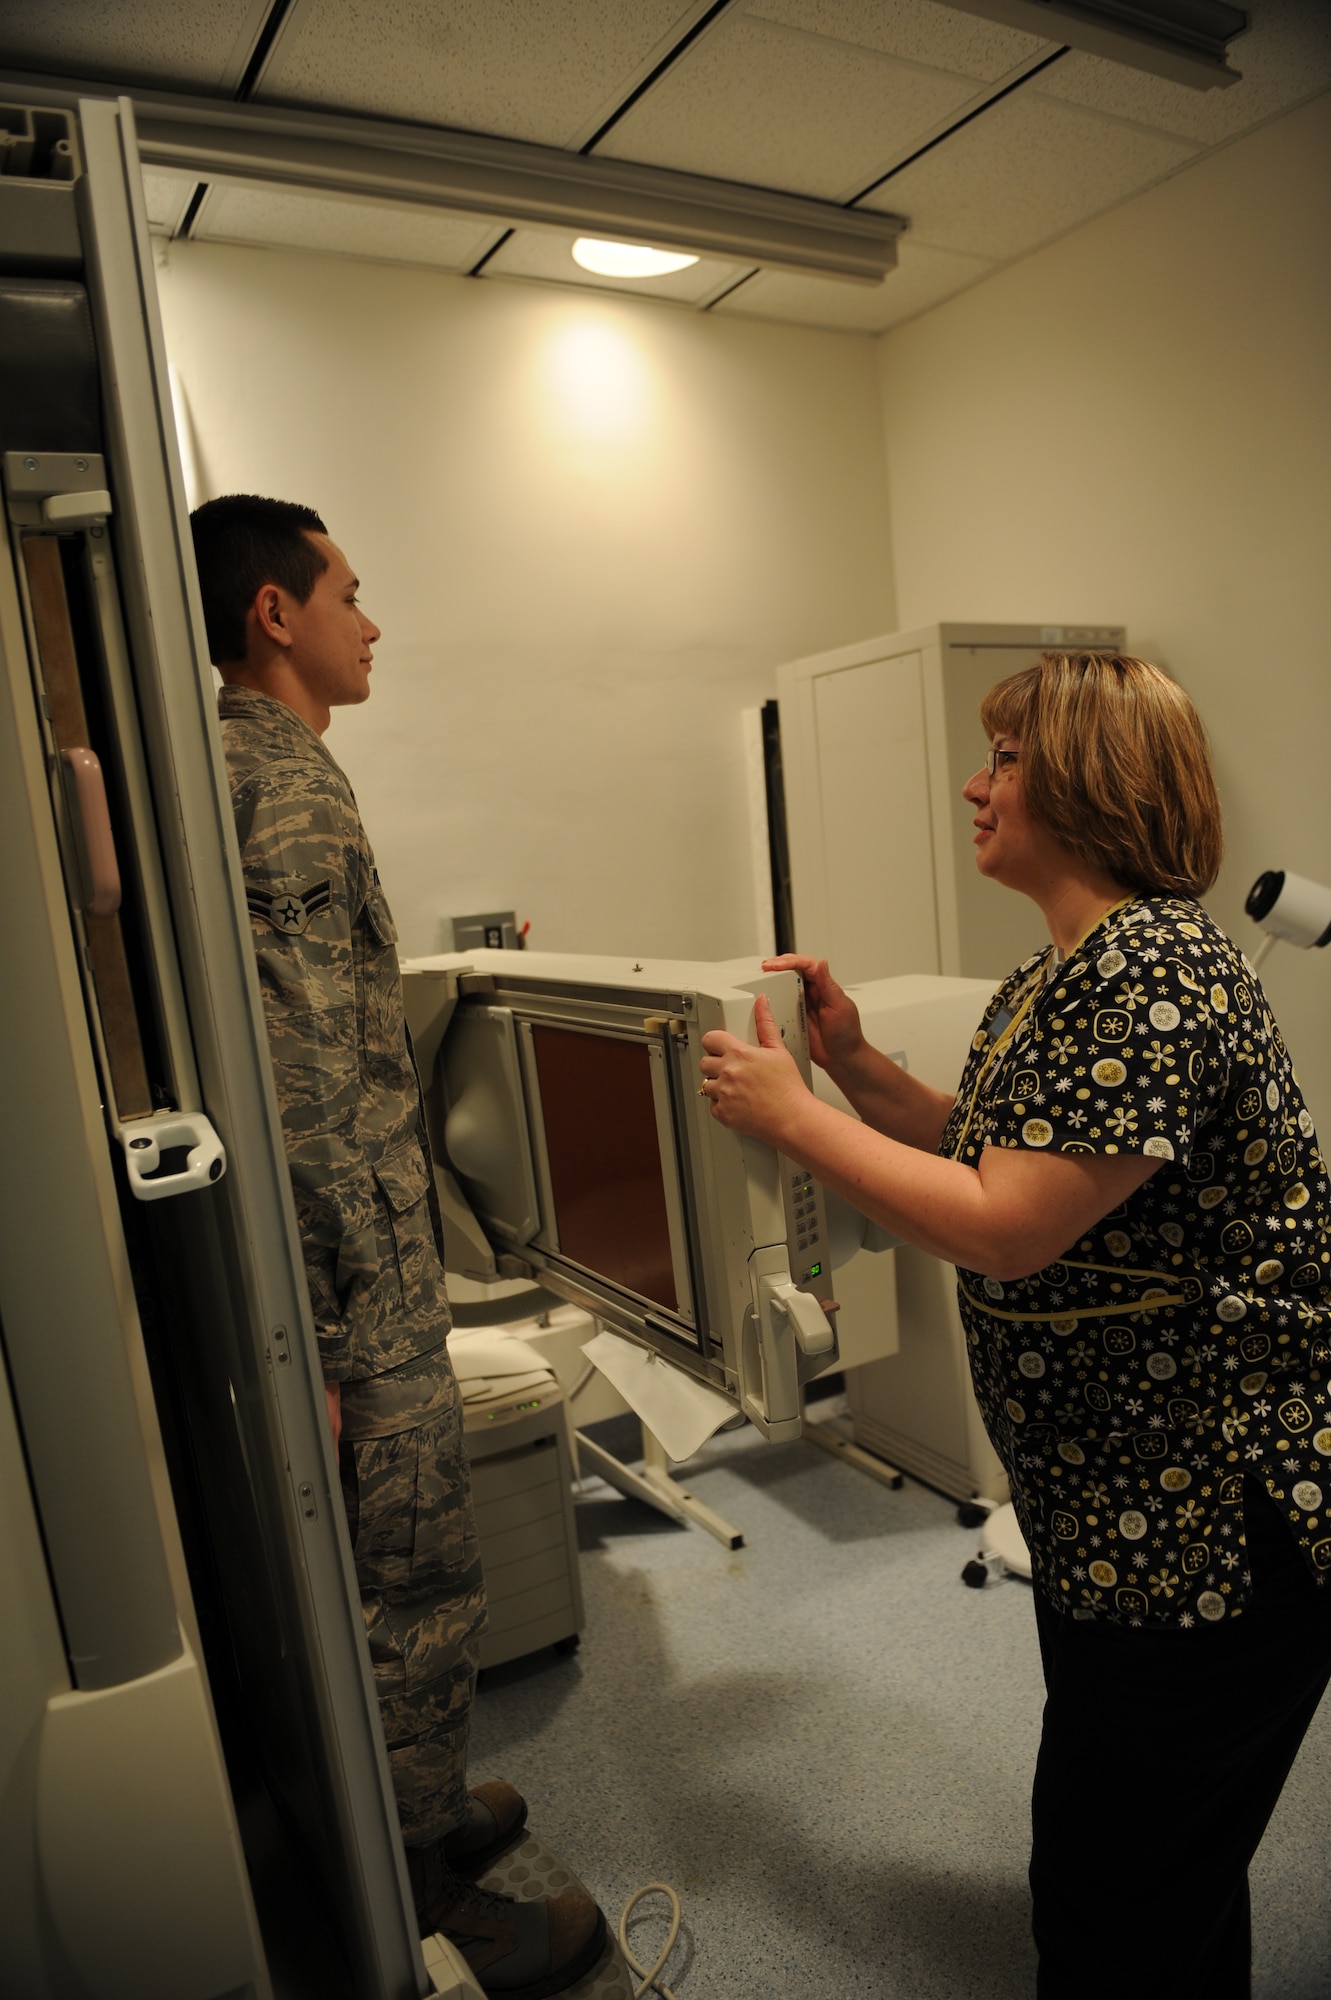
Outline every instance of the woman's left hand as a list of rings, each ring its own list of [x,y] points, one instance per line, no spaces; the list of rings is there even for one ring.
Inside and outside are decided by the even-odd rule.
[[[765,995],[757,995],[753,1020],[758,1039],[757,1048],[724,1030],[710,1030],[703,1038],[703,1094],[708,1098],[713,1117],[729,1128],[778,1146],[809,1094],[794,1059],[787,1051]]]

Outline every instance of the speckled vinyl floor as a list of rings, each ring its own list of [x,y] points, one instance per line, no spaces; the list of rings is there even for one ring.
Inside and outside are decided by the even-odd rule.
[[[1029,1586],[1011,1579],[974,1592],[958,1581],[978,1536],[957,1526],[953,1504],[910,1482],[894,1493],[808,1444],[768,1446],[751,1429],[718,1437],[688,1466],[688,1486],[746,1534],[733,1554],[698,1528],[682,1529],[593,1481],[578,1504],[587,1624],[576,1656],[537,1655],[484,1676],[474,1715],[472,1779],[503,1774],[526,1792],[534,1831],[585,1880],[614,1924],[628,1894],[653,1878],[669,1881],[683,1898],[683,1932],[665,1975],[680,2000],[1029,2000],[1035,1987],[1025,1879],[1028,1789],[1038,1738],[1042,1694]],[[1324,2000],[1331,1989],[1331,1901],[1324,1890],[1331,1797],[1331,1701],[1318,1717],[1254,1866],[1255,2000]],[[650,1963],[665,1930],[657,1899],[629,1931],[638,1958]],[[609,1449],[633,1455],[635,1425],[598,1429]]]

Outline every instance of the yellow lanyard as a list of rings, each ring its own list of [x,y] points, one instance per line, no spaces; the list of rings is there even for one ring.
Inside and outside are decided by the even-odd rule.
[[[1050,960],[1047,956],[1033,974],[1031,984],[1017,1011],[1011,1018],[1002,1032],[993,1042],[978,1070],[967,1107],[964,1123],[953,1148],[952,1157],[957,1159],[974,1120],[979,1098],[988,1077],[1001,1055],[1011,1043],[1020,1025],[1048,981]],[[1067,954],[1064,963],[1076,955],[1094,932],[1109,918],[1138,899],[1134,894],[1122,899],[1103,913]],[[1051,942],[1050,953],[1057,949]]]
[[[1047,958],[1033,977],[1033,982],[1018,1010],[1011,1018],[1001,1034],[992,1042],[989,1052],[979,1067],[967,1107],[964,1123],[953,1148],[952,1158],[958,1158],[974,1119],[979,1097],[992,1068],[1014,1037],[1018,1028],[1044,985],[1048,964]]]

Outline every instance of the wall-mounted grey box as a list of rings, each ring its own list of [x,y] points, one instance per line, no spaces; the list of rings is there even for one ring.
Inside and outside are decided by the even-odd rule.
[[[503,911],[441,918],[442,937],[440,949],[447,952],[458,952],[483,949],[520,949],[514,911]]]

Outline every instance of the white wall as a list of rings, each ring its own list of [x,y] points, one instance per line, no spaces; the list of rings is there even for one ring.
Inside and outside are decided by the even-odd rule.
[[[174,244],[159,277],[169,350],[190,407],[207,492],[264,491],[316,506],[363,579],[362,602],[384,628],[369,705],[337,715],[327,740],[354,783],[408,953],[439,949],[441,915],[513,906],[539,948],[724,958],[757,946],[740,710],[773,694],[778,663],[894,624],[875,350],[870,337],[703,318],[678,309],[546,287],[475,281],[306,253]]]
[[[884,338],[880,350],[899,617],[904,628],[945,619],[1126,622],[1133,649],[1169,668],[1194,696],[1211,731],[1226,819],[1228,859],[1208,907],[1249,951],[1261,935],[1242,913],[1243,896],[1262,869],[1280,866],[1331,884],[1331,97],[1322,97]],[[1331,1135],[1331,951],[1309,954],[1279,945],[1262,971],[1324,1137]]]

